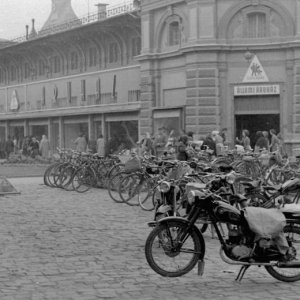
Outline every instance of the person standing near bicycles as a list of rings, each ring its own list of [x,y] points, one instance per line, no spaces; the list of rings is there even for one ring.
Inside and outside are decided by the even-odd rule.
[[[257,131],[256,135],[257,139],[255,144],[255,148],[254,152],[259,152],[263,150],[267,150],[269,149],[269,145],[268,141],[263,134],[262,131]]]
[[[80,133],[76,140],[75,139],[74,143],[76,146],[76,151],[81,152],[86,152],[87,146],[87,142],[85,136],[84,137],[83,133]]]
[[[280,142],[278,137],[277,137],[275,129],[271,129],[270,132],[271,138],[270,151],[273,152],[278,151],[280,147]]]
[[[236,140],[239,144],[243,146],[245,151],[250,151],[252,150],[249,136],[249,131],[247,129],[243,129],[245,130],[242,130],[242,137],[240,141],[237,136]]]
[[[97,150],[97,154],[100,156],[105,156],[105,142],[104,138],[102,134],[99,134],[98,138],[96,142],[97,146],[96,144]]]
[[[153,145],[154,147],[155,154],[157,157],[161,157],[163,154],[165,150],[165,146],[166,146],[168,140],[168,136],[167,136],[164,128],[159,128],[158,131],[158,133],[154,139]]]

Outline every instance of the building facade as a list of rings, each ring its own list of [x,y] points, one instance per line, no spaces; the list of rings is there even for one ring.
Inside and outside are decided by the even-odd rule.
[[[129,9],[120,9],[118,14],[110,16],[107,10],[101,10],[101,18],[86,24],[75,22],[72,28],[31,38],[0,49],[0,139],[9,135],[22,136],[48,133],[53,149],[58,146],[69,148],[79,132],[83,132],[93,141],[101,132],[106,139],[121,138],[122,143],[133,146],[143,132],[155,133],[160,126],[179,135],[184,131],[193,131],[199,138],[216,129],[227,128],[227,139],[233,144],[236,136],[240,135],[242,129],[249,129],[253,143],[255,131],[274,129],[281,133],[290,154],[300,143],[300,0],[144,0]]]

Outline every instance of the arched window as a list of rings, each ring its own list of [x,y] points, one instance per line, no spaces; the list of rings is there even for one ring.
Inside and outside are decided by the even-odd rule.
[[[77,52],[72,52],[71,55],[71,65],[70,63],[71,67],[71,70],[75,70],[78,69],[78,56]]]
[[[172,46],[180,44],[180,26],[178,21],[174,21],[169,24],[169,45]]]
[[[30,67],[29,63],[25,63],[24,68],[24,78],[26,79],[30,77]]]
[[[256,13],[250,13],[247,15],[248,31],[247,37],[252,38],[259,38],[266,37],[267,35],[267,29],[266,18],[266,14],[264,13],[254,12]]]
[[[52,56],[51,63],[51,69],[53,73],[59,73],[61,70],[61,62],[59,56],[54,56],[53,58]]]
[[[38,75],[41,76],[45,75],[45,65],[43,60],[39,60],[38,65]]]
[[[93,67],[97,65],[97,51],[96,47],[92,47],[90,48],[89,49],[89,67]]]
[[[109,63],[114,63],[118,62],[119,51],[118,50],[118,46],[116,42],[112,42],[114,43],[110,43],[109,48]]]
[[[1,67],[0,72],[0,83],[4,83],[5,81],[5,73],[3,69]]]
[[[17,78],[17,71],[15,66],[11,66],[10,69],[10,79],[11,81],[15,81]]]
[[[133,39],[132,37],[131,44],[131,56],[133,57],[139,55],[141,51],[141,41],[140,37],[134,37]]]

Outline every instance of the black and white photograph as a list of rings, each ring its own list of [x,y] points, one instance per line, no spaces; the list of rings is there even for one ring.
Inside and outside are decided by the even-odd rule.
[[[297,300],[300,296],[300,0],[0,0],[0,300]]]

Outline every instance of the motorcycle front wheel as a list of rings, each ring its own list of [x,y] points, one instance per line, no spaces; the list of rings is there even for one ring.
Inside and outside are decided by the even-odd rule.
[[[184,240],[183,244],[179,245],[180,236],[185,230],[187,225],[183,223],[175,221],[170,221],[159,225],[151,231],[146,241],[145,250],[146,259],[151,268],[157,273],[166,277],[179,277],[191,271],[197,263],[205,248],[204,241],[200,239],[198,235],[194,229],[190,229],[187,236]]]
[[[295,261],[299,261],[300,259],[300,228],[298,227],[292,226],[288,226],[286,227],[285,227],[284,231],[287,241],[289,245],[289,252],[290,260],[287,260],[291,262]],[[270,275],[278,280],[286,282],[294,282],[300,280],[300,268],[281,268],[269,266],[264,267]]]

